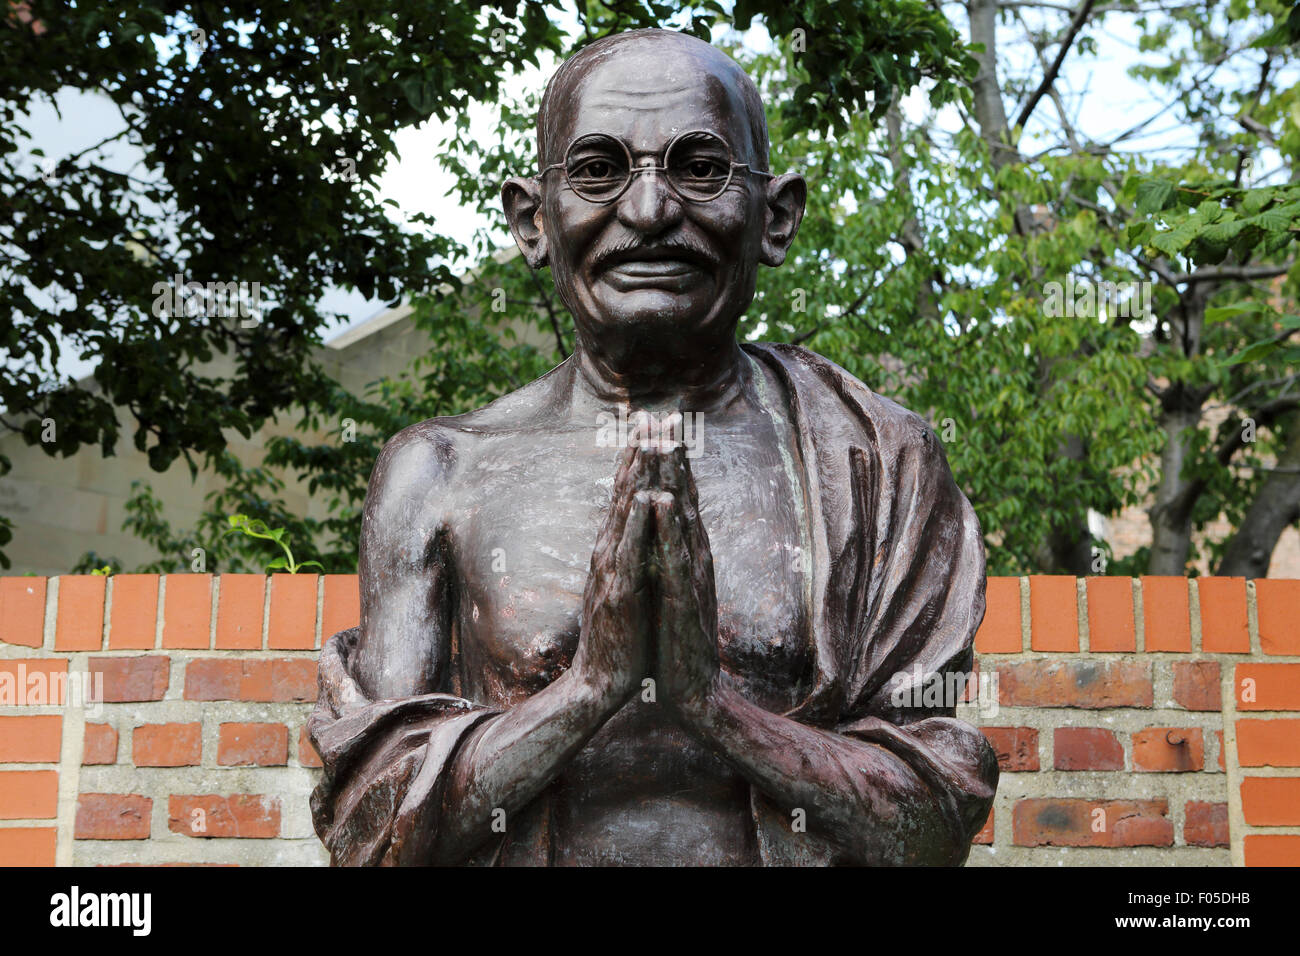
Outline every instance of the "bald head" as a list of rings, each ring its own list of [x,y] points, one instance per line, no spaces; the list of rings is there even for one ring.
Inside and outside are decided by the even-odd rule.
[[[658,77],[670,84],[689,74],[705,73],[721,86],[744,114],[750,135],[749,144],[734,143],[736,151],[750,150],[746,160],[757,170],[766,171],[768,167],[768,132],[761,96],[754,82],[734,60],[704,41],[686,34],[658,29],[645,29],[611,35],[588,45],[563,63],[547,84],[537,118],[537,145],[539,168],[561,161],[568,141],[561,142],[566,119],[575,98],[581,96],[590,80],[616,56],[634,51],[653,60]]]

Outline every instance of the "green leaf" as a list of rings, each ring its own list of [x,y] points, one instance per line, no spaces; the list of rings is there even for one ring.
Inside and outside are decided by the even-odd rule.
[[[1245,314],[1256,313],[1266,308],[1263,303],[1255,302],[1245,302],[1219,307],[1213,307],[1205,309],[1205,322],[1210,323],[1224,321]]]
[[[1258,361],[1267,357],[1282,347],[1280,342],[1273,340],[1267,340],[1254,343],[1225,361],[1223,365],[1238,365]]]
[[[1151,215],[1165,209],[1174,192],[1175,184],[1166,180],[1144,180],[1138,184],[1136,209],[1139,214],[1146,215]]]

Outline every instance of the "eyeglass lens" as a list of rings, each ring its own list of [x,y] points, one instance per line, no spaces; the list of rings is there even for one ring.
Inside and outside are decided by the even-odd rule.
[[[701,131],[680,135],[670,145],[664,158],[664,173],[673,189],[688,200],[707,201],[716,198],[725,190],[731,178],[732,166],[731,152],[724,140],[712,133]],[[617,139],[605,134],[589,134],[578,139],[571,146],[566,158],[565,173],[571,188],[582,197],[595,202],[610,201],[622,192],[632,174],[627,148]]]

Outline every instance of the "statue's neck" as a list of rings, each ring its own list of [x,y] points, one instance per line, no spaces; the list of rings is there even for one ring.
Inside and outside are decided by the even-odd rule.
[[[716,347],[697,350],[688,355],[648,355],[643,351],[616,353],[586,346],[579,340],[573,357],[577,370],[577,385],[585,395],[600,404],[616,404],[634,409],[700,411],[719,409],[729,404],[742,392],[749,373],[749,363],[733,337]]]

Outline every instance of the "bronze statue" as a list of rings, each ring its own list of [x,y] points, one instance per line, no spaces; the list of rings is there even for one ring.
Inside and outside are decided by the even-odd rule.
[[[985,559],[978,523],[924,420],[874,393],[834,364],[798,346],[737,344],[735,330],[754,293],[758,265],[781,266],[801,222],[807,189],[801,176],[768,172],[766,119],[756,86],[735,62],[702,40],[652,29],[597,40],[563,64],[548,85],[538,118],[538,175],[508,180],[502,195],[515,238],[532,268],[547,264],[578,329],[574,355],[542,378],[471,414],[425,421],[399,432],[383,449],[370,480],[360,549],[361,626],[329,639],[320,658],[320,697],[308,728],[326,766],[311,809],[334,864],[959,864],[986,817],[997,785],[997,762],[982,733],[954,718],[954,706],[898,707],[898,691],[919,676],[968,671],[984,604]],[[626,446],[596,437],[629,408],[641,413]]]

